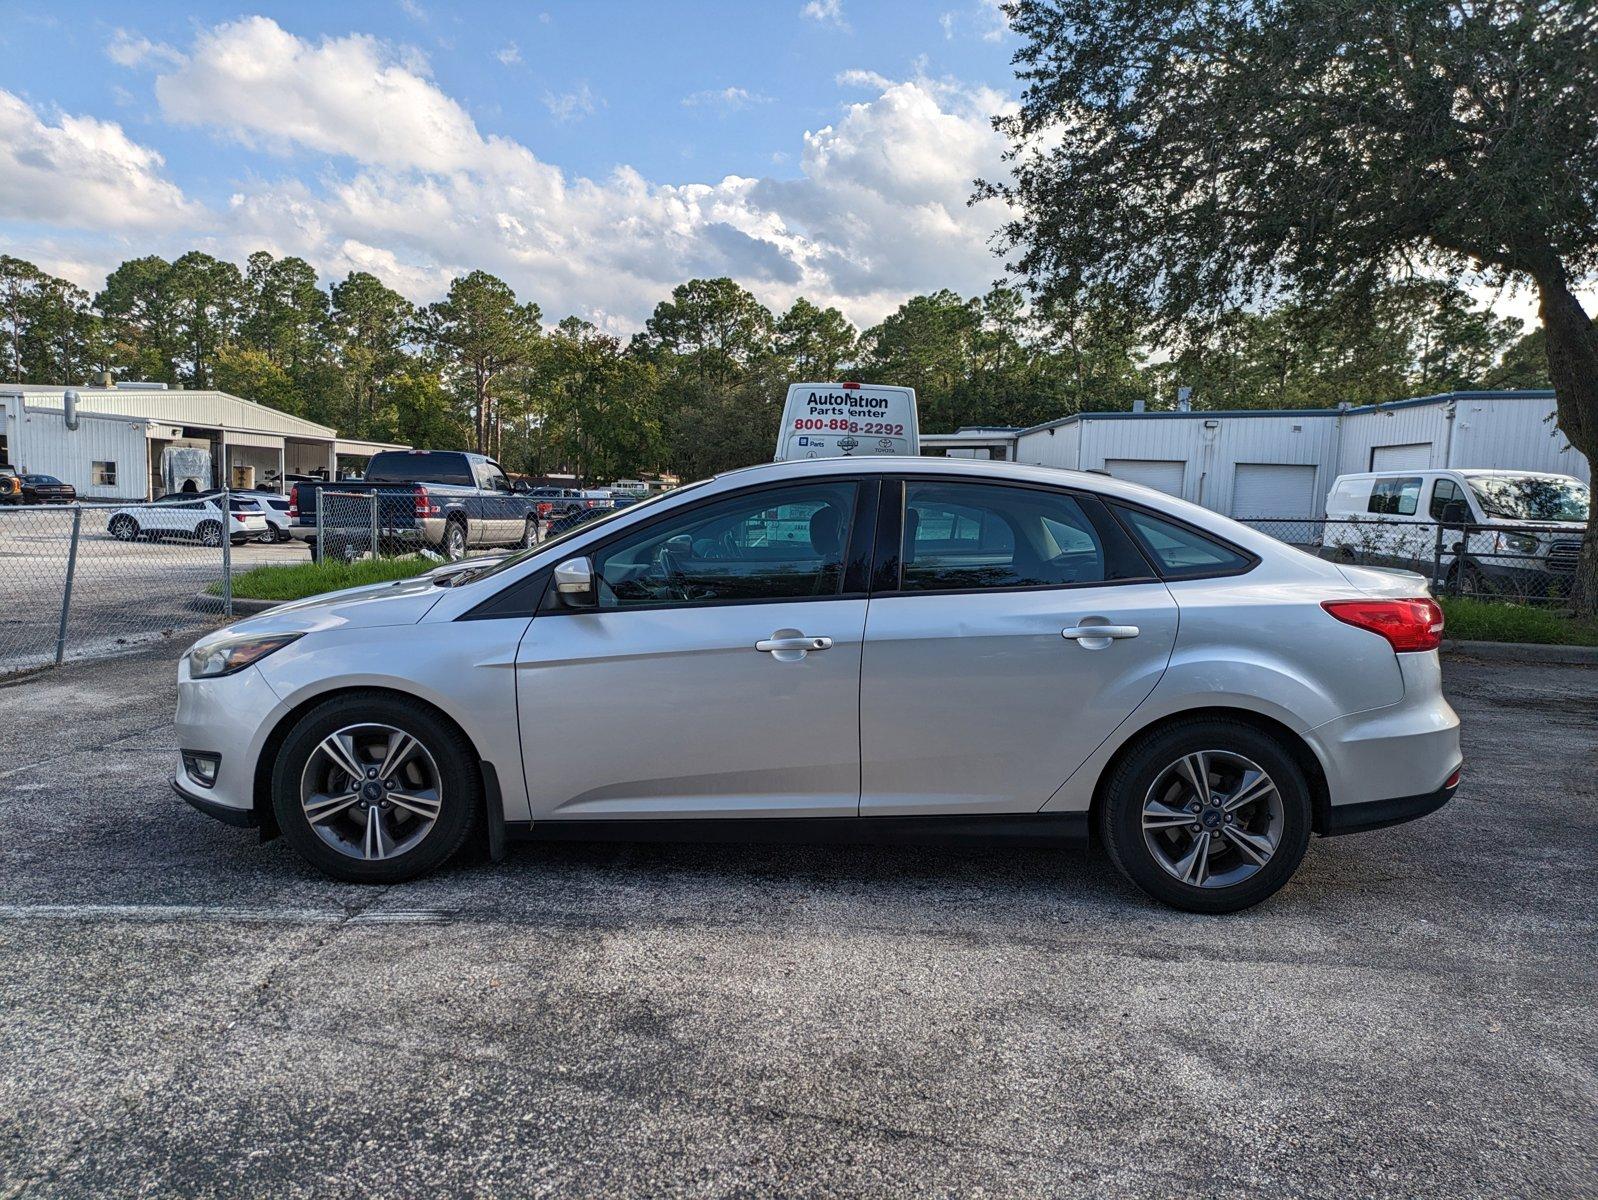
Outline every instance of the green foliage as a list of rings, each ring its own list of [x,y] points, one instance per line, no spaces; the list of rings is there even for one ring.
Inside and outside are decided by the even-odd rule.
[[[1111,290],[1038,299],[1003,284],[969,299],[947,290],[911,298],[862,335],[837,311],[799,298],[778,318],[730,279],[695,279],[677,287],[630,343],[573,316],[544,331],[537,305],[519,300],[506,282],[479,271],[456,280],[443,300],[419,310],[371,273],[354,272],[324,291],[306,261],[257,252],[241,271],[204,254],[130,260],[113,271],[93,305],[82,291],[15,258],[0,258],[0,360],[8,377],[40,382],[80,382],[101,372],[216,387],[363,437],[427,447],[482,446],[516,473],[572,473],[592,484],[668,470],[691,479],[764,460],[771,455],[787,385],[804,380],[852,379],[913,385],[920,396],[922,428],[932,433],[968,425],[1025,426],[1077,412],[1126,410],[1135,399],[1169,400],[1178,382],[1195,387],[1196,403],[1207,407],[1319,406],[1476,384],[1513,368],[1501,355],[1515,331],[1450,285],[1409,281],[1330,301],[1286,303],[1264,313],[1235,313],[1187,340],[1175,356],[1151,365],[1146,356],[1147,314]]]
[[[265,600],[286,602],[342,589],[409,578],[438,565],[419,555],[396,558],[364,559],[349,563],[330,559],[317,563],[303,562],[287,565],[264,565],[233,575],[233,595],[240,599]],[[217,583],[208,587],[213,594],[220,594],[221,584]]]
[[[497,449],[503,415],[494,385],[502,375],[530,365],[538,351],[540,308],[534,303],[519,303],[511,286],[487,272],[474,271],[453,281],[444,300],[429,305],[419,314],[418,337],[432,350],[445,381],[470,407],[476,450],[487,453]]]
[[[1460,640],[1543,644],[1598,646],[1598,622],[1574,619],[1560,612],[1533,606],[1495,602],[1463,597],[1441,597],[1437,600],[1445,614],[1445,638]]]

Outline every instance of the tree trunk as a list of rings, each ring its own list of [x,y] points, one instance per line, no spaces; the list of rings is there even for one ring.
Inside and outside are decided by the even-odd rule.
[[[1571,291],[1562,265],[1537,276],[1540,299],[1540,314],[1545,333],[1550,376],[1554,386],[1559,427],[1574,448],[1586,456],[1590,469],[1598,460],[1598,330]],[[1598,521],[1590,514],[1573,584],[1572,604],[1579,616],[1598,617]]]

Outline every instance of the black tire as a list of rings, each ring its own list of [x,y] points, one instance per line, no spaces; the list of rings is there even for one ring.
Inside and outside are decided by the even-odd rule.
[[[132,541],[138,539],[140,528],[136,520],[129,516],[123,514],[117,516],[110,522],[109,531],[114,538],[123,541]]]
[[[1479,569],[1474,564],[1456,562],[1452,572],[1451,583],[1454,594],[1467,597],[1480,597],[1486,593],[1487,587],[1485,580]]]
[[[1099,813],[1099,833],[1112,862],[1125,877],[1155,899],[1173,907],[1192,912],[1218,914],[1246,909],[1268,898],[1285,884],[1305,856],[1312,825],[1312,803],[1308,783],[1290,751],[1275,737],[1246,722],[1222,718],[1196,718],[1171,724],[1141,737],[1121,759],[1107,782]],[[1238,754],[1258,765],[1270,778],[1281,801],[1282,827],[1275,850],[1254,874],[1230,886],[1202,887],[1186,883],[1167,872],[1144,841],[1143,802],[1162,772],[1185,756],[1207,751]]]
[[[210,547],[221,547],[222,528],[219,522],[212,520],[201,522],[196,529],[196,535],[201,544]]]
[[[312,538],[308,541],[311,563],[319,563],[323,560],[324,554],[321,538]]]
[[[337,696],[311,710],[297,722],[282,745],[272,769],[272,802],[279,829],[302,857],[328,875],[347,882],[389,884],[417,878],[441,867],[467,843],[478,823],[482,802],[478,757],[463,734],[426,705],[387,693],[359,692]],[[368,722],[391,726],[417,738],[439,767],[442,808],[431,830],[411,849],[392,858],[364,860],[339,852],[315,833],[301,806],[300,785],[309,760],[325,737],[345,727]]]
[[[536,518],[528,518],[524,526],[523,534],[518,544],[520,549],[527,549],[537,545],[537,523]]]
[[[454,517],[447,521],[438,552],[448,561],[459,561],[466,556],[467,544],[467,534],[465,522]]]

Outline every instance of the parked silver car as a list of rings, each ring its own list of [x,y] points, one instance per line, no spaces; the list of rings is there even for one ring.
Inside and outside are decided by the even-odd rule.
[[[1432,812],[1452,796],[1461,770],[1457,718],[1440,693],[1440,613],[1418,578],[1321,561],[1192,504],[1102,476],[965,460],[855,458],[777,463],[735,472],[629,507],[540,546],[443,577],[358,588],[284,606],[201,639],[180,663],[177,792],[225,821],[280,831],[311,862],[340,879],[390,883],[437,868],[471,839],[647,837],[1070,844],[1096,836],[1125,875],[1163,902],[1198,911],[1232,911],[1271,896],[1298,867],[1310,836],[1376,828]]]

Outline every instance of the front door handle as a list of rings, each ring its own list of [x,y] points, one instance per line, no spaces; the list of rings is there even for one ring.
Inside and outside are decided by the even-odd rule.
[[[818,651],[828,649],[834,644],[831,637],[794,635],[792,636],[775,636],[769,639],[759,641],[754,645],[757,651],[773,653],[787,651]]]
[[[1089,624],[1068,627],[1062,630],[1062,636],[1067,639],[1077,640],[1084,644],[1090,641],[1116,640],[1138,637],[1140,632],[1138,626],[1128,625]]]

